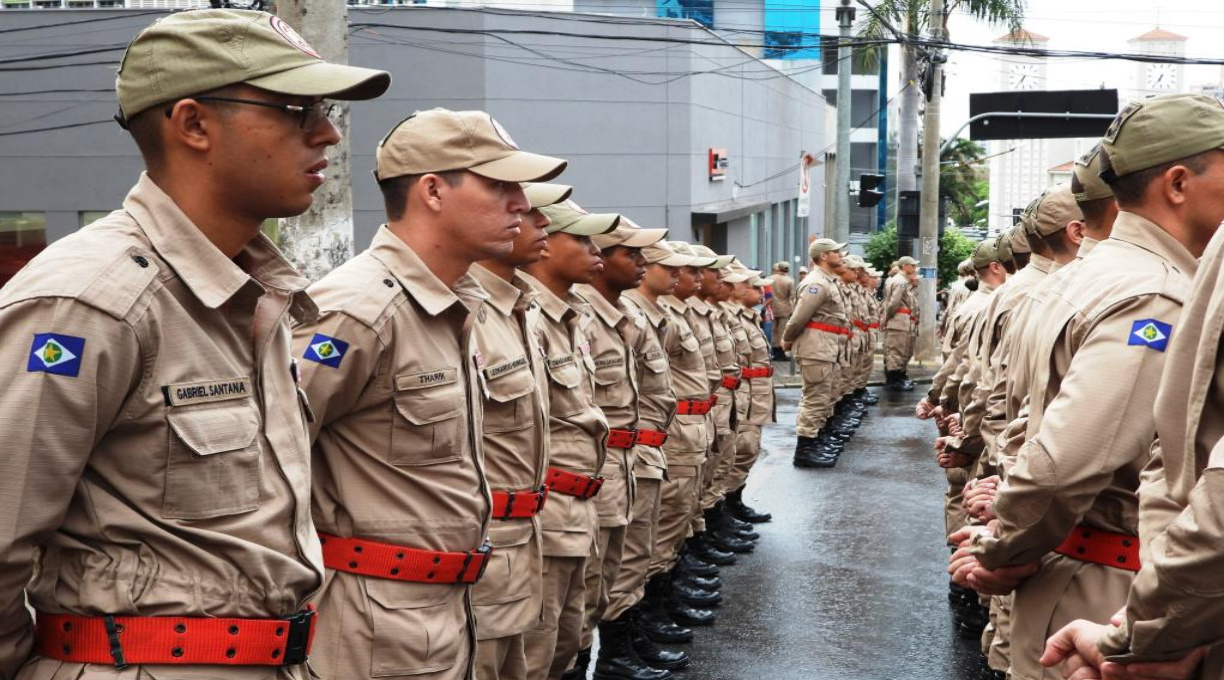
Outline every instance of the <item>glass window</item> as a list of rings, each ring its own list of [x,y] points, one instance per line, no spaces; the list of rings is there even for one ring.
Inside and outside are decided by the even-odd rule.
[[[29,260],[46,247],[46,223],[45,212],[0,212],[0,286],[6,284]]]

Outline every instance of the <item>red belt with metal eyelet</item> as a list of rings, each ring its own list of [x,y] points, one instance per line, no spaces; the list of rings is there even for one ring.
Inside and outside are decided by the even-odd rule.
[[[1141,569],[1139,550],[1140,539],[1136,536],[1114,533],[1083,525],[1077,525],[1055,552],[1080,561],[1089,562],[1137,573]]]
[[[636,434],[635,444],[656,447],[662,447],[669,437],[668,433],[660,431],[643,429],[637,429]]]
[[[608,447],[624,449],[630,449],[635,445],[636,439],[636,431],[632,429],[614,429],[609,431],[606,441]]]
[[[444,584],[473,584],[479,581],[491,557],[493,547],[487,542],[477,550],[464,552],[432,551],[355,538],[347,538],[321,533],[324,563],[327,568],[368,577],[414,582]]]
[[[871,329],[878,329],[879,327],[880,326],[878,322],[873,322],[867,326]]]
[[[572,473],[556,468],[550,467],[547,472],[546,483],[549,489],[554,492],[579,498],[585,500],[592,498],[598,494],[604,482],[604,477],[581,475]]]
[[[851,331],[847,328],[839,326],[826,324],[818,322],[809,322],[805,325],[808,328],[839,335],[851,335]]]
[[[721,379],[721,386],[729,390],[734,391],[740,387],[742,378],[732,375],[724,375]]]
[[[867,331],[870,327],[867,323],[860,320],[853,320],[853,324],[858,328],[863,331]]]
[[[912,313],[911,309],[902,307],[897,309],[895,313],[898,314],[910,315]]]
[[[501,520],[530,518],[536,516],[543,509],[547,497],[548,489],[545,487],[538,490],[518,491],[514,492],[500,491],[492,491],[492,498],[493,502],[491,518]]]
[[[85,616],[36,612],[35,651],[40,656],[68,662],[111,665],[121,669],[133,664],[254,665],[279,666],[300,664],[306,661],[314,636],[316,616],[313,605],[303,612],[283,619],[165,617],[113,615]]]
[[[719,396],[716,394],[712,394],[709,398],[709,403],[711,407],[716,406],[719,400]]]
[[[750,380],[760,378],[772,377],[774,374],[774,368],[771,366],[767,367],[745,368],[741,371],[741,376],[743,379]]]
[[[709,413],[713,404],[712,400],[697,401],[693,400],[679,400],[677,403],[677,415],[705,415]]]

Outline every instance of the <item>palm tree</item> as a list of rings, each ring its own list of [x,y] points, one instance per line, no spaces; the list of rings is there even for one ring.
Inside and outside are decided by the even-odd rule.
[[[982,163],[985,158],[986,151],[979,143],[963,138],[957,138],[941,153],[940,180],[940,193],[950,198],[949,214],[957,226],[972,225],[981,210],[978,204],[987,196],[982,194],[984,189]]]
[[[896,187],[897,191],[910,191],[918,189],[915,170],[918,160],[919,108],[921,77],[918,48],[905,43],[902,47],[902,68],[903,82],[911,85],[902,91],[899,109],[899,140]],[[897,37],[921,37],[927,32],[930,22],[930,0],[875,0],[874,5],[865,0],[855,0],[868,10],[864,22],[860,24],[859,37],[873,39]],[[1021,30],[1027,0],[947,0],[942,28],[947,36],[947,17],[957,10],[961,10],[978,19],[993,24],[1003,25],[1013,32]],[[878,61],[878,50],[887,48],[866,48],[859,55],[868,64]]]

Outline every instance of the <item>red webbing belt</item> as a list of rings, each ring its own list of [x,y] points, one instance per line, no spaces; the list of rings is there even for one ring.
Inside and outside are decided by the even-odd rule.
[[[121,669],[133,664],[270,665],[274,666],[299,664],[305,661],[313,640],[316,616],[312,605],[307,611],[282,619],[115,616],[88,616],[36,613],[35,652],[41,656],[68,662],[112,665]]]
[[[808,322],[806,325],[807,328],[818,330],[834,334],[845,335],[850,336],[851,332],[848,328],[816,322]]]
[[[867,325],[871,329],[878,329],[880,325],[879,324],[878,322],[873,322]]]
[[[741,386],[741,378],[733,375],[724,375],[721,379],[721,385],[728,390],[735,391]]]
[[[631,429],[611,429],[607,437],[606,443],[608,447],[624,449],[629,449],[634,446],[636,439],[636,431]]]
[[[895,313],[898,314],[910,315],[912,313],[911,309],[902,307],[897,309]]]
[[[870,327],[867,323],[860,320],[853,320],[853,324],[858,328],[863,331],[868,331]]]
[[[679,400],[677,403],[677,415],[705,415],[709,413],[712,406],[712,402],[708,400],[703,401],[685,400]]]
[[[760,378],[772,377],[774,374],[774,368],[771,366],[768,367],[744,368],[741,373],[741,378],[749,380]]]
[[[490,559],[493,548],[487,543],[477,550],[465,552],[449,552],[425,550],[355,538],[347,538],[321,533],[324,563],[327,568],[369,577],[412,582],[447,584],[473,584],[479,581]]]
[[[640,429],[636,431],[635,444],[657,447],[662,447],[668,439],[668,433],[654,430]]]
[[[536,490],[509,492],[505,491],[492,491],[493,504],[492,511],[492,518],[501,520],[530,518],[536,516],[544,506],[547,498],[548,488]]]
[[[1055,552],[1080,561],[1095,563],[1114,568],[1136,572],[1140,571],[1139,537],[1109,532],[1079,524],[1068,536]]]
[[[592,498],[598,494],[604,482],[604,477],[579,475],[556,468],[550,467],[547,472],[546,483],[549,489],[554,492],[579,498],[585,500]]]

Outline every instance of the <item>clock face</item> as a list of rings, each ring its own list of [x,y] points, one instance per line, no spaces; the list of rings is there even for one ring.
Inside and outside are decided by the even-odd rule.
[[[1146,70],[1146,89],[1153,90],[1167,91],[1176,89],[1176,67],[1172,64],[1150,64]]]
[[[1016,64],[1011,66],[1008,81],[1010,89],[1015,90],[1033,90],[1038,88],[1038,66],[1035,64]]]

